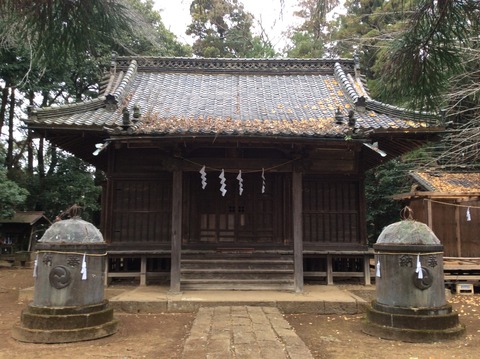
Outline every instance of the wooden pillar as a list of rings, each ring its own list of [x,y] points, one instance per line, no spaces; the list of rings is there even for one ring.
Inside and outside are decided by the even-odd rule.
[[[303,231],[302,208],[302,197],[303,193],[302,182],[302,173],[294,171],[292,175],[292,201],[293,223],[294,258],[294,286],[296,292],[303,292],[304,283],[303,262]]]
[[[369,286],[367,285],[371,285],[371,281],[370,264],[370,255],[368,254],[364,254],[363,258],[364,274],[364,285]]]
[[[462,257],[461,240],[461,223],[460,212],[460,208],[459,206],[455,206],[455,227],[456,241],[457,255],[458,257]]]
[[[332,285],[334,284],[333,279],[333,261],[332,254],[328,253],[326,257],[327,270],[326,274],[327,280],[327,285]]]
[[[427,224],[430,229],[433,230],[433,219],[432,208],[432,204],[431,199],[427,199]]]
[[[183,178],[181,170],[174,170],[173,174],[172,195],[172,219],[171,242],[171,259],[170,282],[170,291],[176,293],[180,292],[180,280],[181,258],[182,225],[182,200]]]
[[[146,281],[147,263],[147,259],[145,255],[141,256],[140,276],[140,286],[146,286]]]

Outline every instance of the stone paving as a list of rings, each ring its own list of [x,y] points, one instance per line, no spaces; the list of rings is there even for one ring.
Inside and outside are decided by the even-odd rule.
[[[283,359],[307,359],[314,358],[304,343],[297,335],[278,309],[274,307],[252,306],[219,306],[217,307],[203,307],[199,309],[193,324],[190,334],[185,343],[182,359]]]

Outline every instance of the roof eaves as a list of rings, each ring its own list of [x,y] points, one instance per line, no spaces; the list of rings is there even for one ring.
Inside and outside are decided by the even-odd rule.
[[[366,99],[366,108],[374,111],[401,118],[411,120],[411,121],[428,123],[430,125],[439,125],[440,121],[440,117],[437,115],[432,113],[413,111],[403,108],[384,103],[376,100],[370,99]]]

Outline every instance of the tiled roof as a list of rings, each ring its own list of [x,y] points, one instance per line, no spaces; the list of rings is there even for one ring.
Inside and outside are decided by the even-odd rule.
[[[463,173],[459,172],[455,173],[447,172],[413,172],[411,175],[418,183],[428,191],[435,192],[449,193],[453,194],[458,193],[480,193],[480,172],[467,172]]]
[[[119,58],[104,93],[97,99],[77,104],[33,111],[27,121],[30,127],[74,128],[109,132],[120,135],[235,135],[333,137],[341,137],[351,130],[348,124],[348,114],[352,111],[358,129],[389,130],[424,129],[435,123],[436,119],[425,114],[410,112],[372,100],[367,96],[351,60],[249,59]],[[134,120],[126,131],[121,129],[124,108],[128,110],[130,120]],[[344,123],[339,125],[335,119],[337,109],[343,115]],[[134,108],[139,105],[141,117],[133,118]]]

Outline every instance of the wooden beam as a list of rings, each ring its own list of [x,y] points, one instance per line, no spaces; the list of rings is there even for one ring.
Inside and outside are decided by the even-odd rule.
[[[176,293],[180,292],[180,280],[181,258],[182,227],[182,204],[183,174],[181,170],[175,170],[173,173],[172,196],[172,222],[171,255],[170,287],[170,291]]]
[[[302,173],[294,171],[292,174],[292,198],[293,230],[294,252],[294,286],[296,292],[303,292],[304,283],[303,272],[303,232],[302,209],[302,198],[303,194],[302,181]]]

